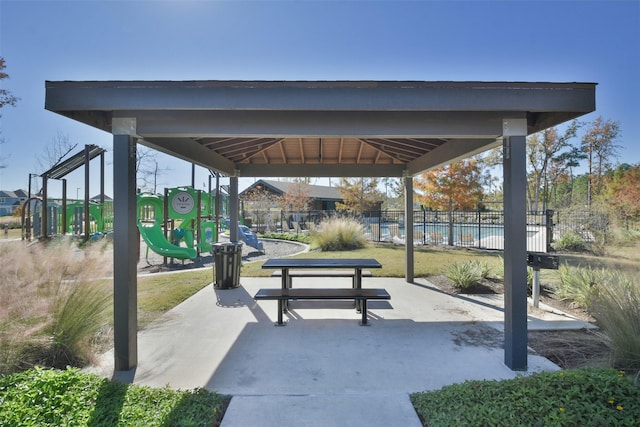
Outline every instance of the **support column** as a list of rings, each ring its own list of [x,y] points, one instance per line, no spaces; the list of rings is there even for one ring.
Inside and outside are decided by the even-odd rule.
[[[503,124],[504,190],[504,294],[505,316],[504,323],[505,341],[504,345],[505,353],[504,357],[505,363],[511,370],[527,370],[527,346],[528,342],[527,327],[527,277],[526,254],[526,137],[527,123],[526,119],[504,119]]]
[[[404,177],[405,185],[405,265],[405,280],[410,283],[414,281],[414,235],[413,231],[414,227],[413,206],[413,180],[411,176]]]
[[[238,176],[230,176],[229,197],[229,204],[230,230],[230,242],[237,242],[238,240],[239,203],[238,202]]]
[[[136,156],[135,119],[113,119],[114,204],[114,345],[115,371],[127,371],[136,367],[138,361],[137,348],[137,244],[136,217],[137,212],[136,193],[136,176],[135,172]]]

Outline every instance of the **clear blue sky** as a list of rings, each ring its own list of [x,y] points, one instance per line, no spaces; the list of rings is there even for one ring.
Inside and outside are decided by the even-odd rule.
[[[114,0],[56,1],[0,0],[0,56],[5,57],[9,78],[1,84],[21,99],[16,107],[1,110],[0,137],[5,138],[0,153],[7,167],[0,170],[0,189],[27,188],[29,173],[40,172],[34,157],[61,132],[81,148],[89,142],[108,149],[106,193],[112,195],[110,135],[44,110],[44,80],[192,80],[197,79],[270,80],[449,80],[597,82],[597,111],[582,119],[591,120],[598,116],[621,122],[621,162],[640,163],[640,0],[626,1],[324,1],[123,1]],[[160,177],[160,187],[191,184],[191,166],[181,161],[163,157],[163,165],[172,170]],[[84,175],[81,169],[68,176],[69,197],[83,191]],[[196,188],[203,188],[207,172],[197,167]],[[99,192],[98,180],[92,177],[91,196]],[[241,190],[254,180],[240,180]],[[97,172],[99,166],[96,160],[91,167]],[[62,186],[52,183],[52,192]]]

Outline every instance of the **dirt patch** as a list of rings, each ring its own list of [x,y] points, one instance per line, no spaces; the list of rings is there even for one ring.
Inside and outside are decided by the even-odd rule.
[[[596,367],[611,366],[611,352],[604,339],[597,330],[581,329],[573,330],[531,331],[528,334],[529,347],[537,354],[543,356],[564,369],[570,369],[584,367]],[[495,280],[484,280],[480,283],[462,290],[455,286],[453,282],[445,276],[432,276],[427,279],[442,291],[451,294],[504,294],[504,288],[503,283]],[[551,289],[541,286],[540,302],[582,320],[590,322],[595,321],[585,310],[570,302],[559,299],[554,295]],[[474,337],[462,334],[456,337],[460,344],[474,341]],[[493,346],[496,340],[492,340]]]
[[[543,356],[564,369],[569,369],[585,367],[609,367],[612,363],[612,354],[599,332],[593,330],[582,329],[578,330],[550,331],[533,331],[528,333],[529,347],[533,349],[539,355]]]

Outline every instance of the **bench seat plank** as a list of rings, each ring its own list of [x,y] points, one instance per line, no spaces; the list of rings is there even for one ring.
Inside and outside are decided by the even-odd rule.
[[[287,289],[263,288],[258,290],[254,297],[255,300],[278,300],[278,317],[277,326],[284,326],[283,318],[284,302],[290,299],[307,300],[330,300],[353,299],[361,303],[360,311],[362,316],[360,325],[367,326],[367,299],[386,300],[390,300],[390,295],[385,289],[377,288],[353,288],[349,289],[335,288],[321,288],[317,289],[309,288],[291,288]]]
[[[356,299],[390,299],[388,292],[384,289],[360,288],[362,289],[346,288],[320,288],[316,289],[310,288],[292,288],[288,289],[274,288],[262,288],[256,294],[254,299],[268,299],[272,300],[283,299],[304,299],[327,300]]]

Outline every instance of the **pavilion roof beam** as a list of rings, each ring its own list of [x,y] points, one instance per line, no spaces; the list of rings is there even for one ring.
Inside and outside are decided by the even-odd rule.
[[[283,140],[280,140],[278,146],[279,144],[279,147],[284,163],[287,163],[288,161],[287,156],[284,149]]]
[[[235,164],[231,161],[223,157],[211,150],[204,147],[200,144],[192,139],[188,138],[164,138],[156,140],[152,138],[147,139],[139,139],[138,143],[176,157],[191,163],[197,164],[203,167],[215,170],[231,176],[235,176]]]
[[[137,133],[143,137],[182,137],[197,138],[218,137],[297,138],[301,137],[408,138],[425,137],[434,139],[456,137],[499,136],[502,130],[502,113],[484,112],[450,112],[344,111],[340,112],[294,111],[210,111],[173,111],[137,112]],[[123,112],[123,117],[131,116],[131,112]]]
[[[493,141],[484,139],[466,139],[452,140],[448,143],[430,151],[428,154],[409,162],[406,166],[408,176],[412,176],[417,175],[425,171],[436,168],[461,159],[470,157],[490,149],[500,146],[501,142],[501,138],[495,138]]]
[[[278,165],[274,164],[238,163],[239,176],[280,177],[299,177],[303,176],[334,177],[338,176],[345,177],[402,177],[405,169],[404,165],[398,164],[356,164],[342,165],[320,164],[288,164],[286,168],[273,167]]]

